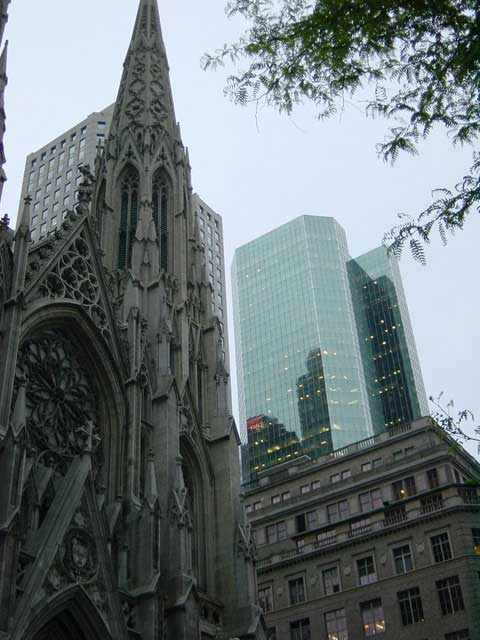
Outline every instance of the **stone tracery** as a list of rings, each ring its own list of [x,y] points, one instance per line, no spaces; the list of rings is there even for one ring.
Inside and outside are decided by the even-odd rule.
[[[24,375],[27,380],[27,427],[33,446],[41,451],[48,450],[64,456],[72,457],[82,453],[85,447],[84,430],[88,423],[95,423],[97,416],[97,400],[90,376],[80,362],[71,343],[62,333],[54,331],[45,331],[39,335],[25,340],[20,350],[17,371],[17,381]],[[94,427],[92,435],[98,437]]]
[[[64,251],[55,265],[49,272],[40,287],[40,294],[46,297],[71,299],[82,305],[90,317],[106,339],[111,337],[106,314],[101,297],[100,284],[96,275],[90,250],[84,233],[75,238]]]

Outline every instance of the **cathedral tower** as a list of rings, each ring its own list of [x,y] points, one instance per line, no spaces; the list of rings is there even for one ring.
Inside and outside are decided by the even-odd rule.
[[[84,165],[76,204],[59,229],[33,245],[29,236],[30,202],[27,197],[15,237],[5,221],[0,227],[0,637],[6,640],[124,640],[194,640],[266,637],[259,609],[255,606],[254,547],[239,498],[240,483],[237,430],[230,410],[230,392],[222,324],[212,313],[212,288],[206,277],[204,249],[193,212],[189,162],[175,118],[168,67],[156,0],[141,0],[126,61],[110,133],[103,151],[99,150],[94,171]]]

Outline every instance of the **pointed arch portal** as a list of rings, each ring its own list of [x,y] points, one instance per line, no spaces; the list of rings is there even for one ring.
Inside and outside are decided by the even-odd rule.
[[[84,590],[77,585],[61,593],[45,607],[41,610],[30,624],[26,632],[22,637],[22,640],[112,640],[111,635],[100,614]]]
[[[43,628],[35,637],[34,640],[89,640],[85,635],[82,630],[73,618],[69,614],[64,613],[48,623]]]

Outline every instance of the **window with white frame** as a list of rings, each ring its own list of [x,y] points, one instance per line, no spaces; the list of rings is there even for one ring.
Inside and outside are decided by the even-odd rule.
[[[430,537],[434,562],[437,563],[444,562],[452,558],[452,553],[448,534],[445,532],[443,532]]]
[[[270,544],[287,539],[287,533],[285,520],[277,523],[270,525],[266,527],[266,539],[268,544]]]
[[[347,500],[343,500],[329,505],[327,505],[327,510],[328,518],[329,522],[337,522],[346,518],[349,516],[349,506]]]
[[[381,489],[377,488],[372,490],[365,492],[359,495],[359,499],[360,509],[362,512],[374,510],[379,508],[383,506],[383,502]]]
[[[258,601],[260,606],[264,613],[267,613],[273,610],[273,591],[271,583],[270,585],[263,585],[259,586],[258,591]]]
[[[380,597],[360,604],[364,637],[371,637],[381,635],[385,633],[385,618],[382,603]]]
[[[400,500],[416,495],[416,486],[414,477],[411,476],[395,482],[392,485],[394,497],[395,500]]]
[[[311,640],[310,622],[309,618],[305,618],[290,623],[290,640]]]
[[[345,609],[342,608],[325,613],[325,625],[327,632],[327,640],[348,640],[347,619]]]
[[[448,578],[437,581],[436,586],[442,614],[445,615],[464,610],[465,608],[460,582],[458,576],[453,576]]]
[[[392,552],[395,569],[396,574],[398,575],[409,572],[413,569],[413,559],[410,544],[407,543],[392,549]]]
[[[341,586],[340,577],[339,573],[338,566],[334,566],[322,570],[322,579],[324,590],[325,595],[331,595],[337,593],[341,591]]]
[[[415,624],[424,621],[423,607],[419,587],[414,587],[407,590],[399,592],[397,594],[402,620],[404,626]]]
[[[361,586],[365,585],[370,584],[377,581],[377,577],[374,559],[373,555],[369,555],[359,559],[357,559],[357,563],[358,581]]]
[[[288,580],[288,585],[289,599],[290,605],[298,604],[306,600],[304,577],[302,576]]]

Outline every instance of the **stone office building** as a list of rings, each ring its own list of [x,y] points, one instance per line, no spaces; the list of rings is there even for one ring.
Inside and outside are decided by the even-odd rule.
[[[88,164],[93,167],[99,151],[99,146],[103,146],[108,135],[115,104],[92,114],[45,144],[39,149],[29,154],[26,159],[17,221],[21,218],[24,199],[29,195],[32,199],[31,226],[31,240],[43,238],[63,221],[75,202],[75,194],[82,178],[77,166],[81,163]]]
[[[270,640],[358,640],[377,637],[387,640],[479,640],[480,633],[480,467],[472,457],[426,417],[349,446],[314,462],[304,457],[262,472],[256,482],[245,487],[245,502],[257,546],[257,571],[259,600],[265,612]]]
[[[31,241],[31,199],[27,197],[15,233],[5,217],[0,224],[0,640],[264,640],[265,631],[260,609],[254,603],[256,595],[252,537],[240,501],[239,438],[231,412],[226,347],[220,319],[213,311],[214,291],[205,262],[205,248],[195,216],[189,162],[176,120],[156,0],[141,0],[107,140],[94,168],[81,166],[76,204],[44,238]]]

